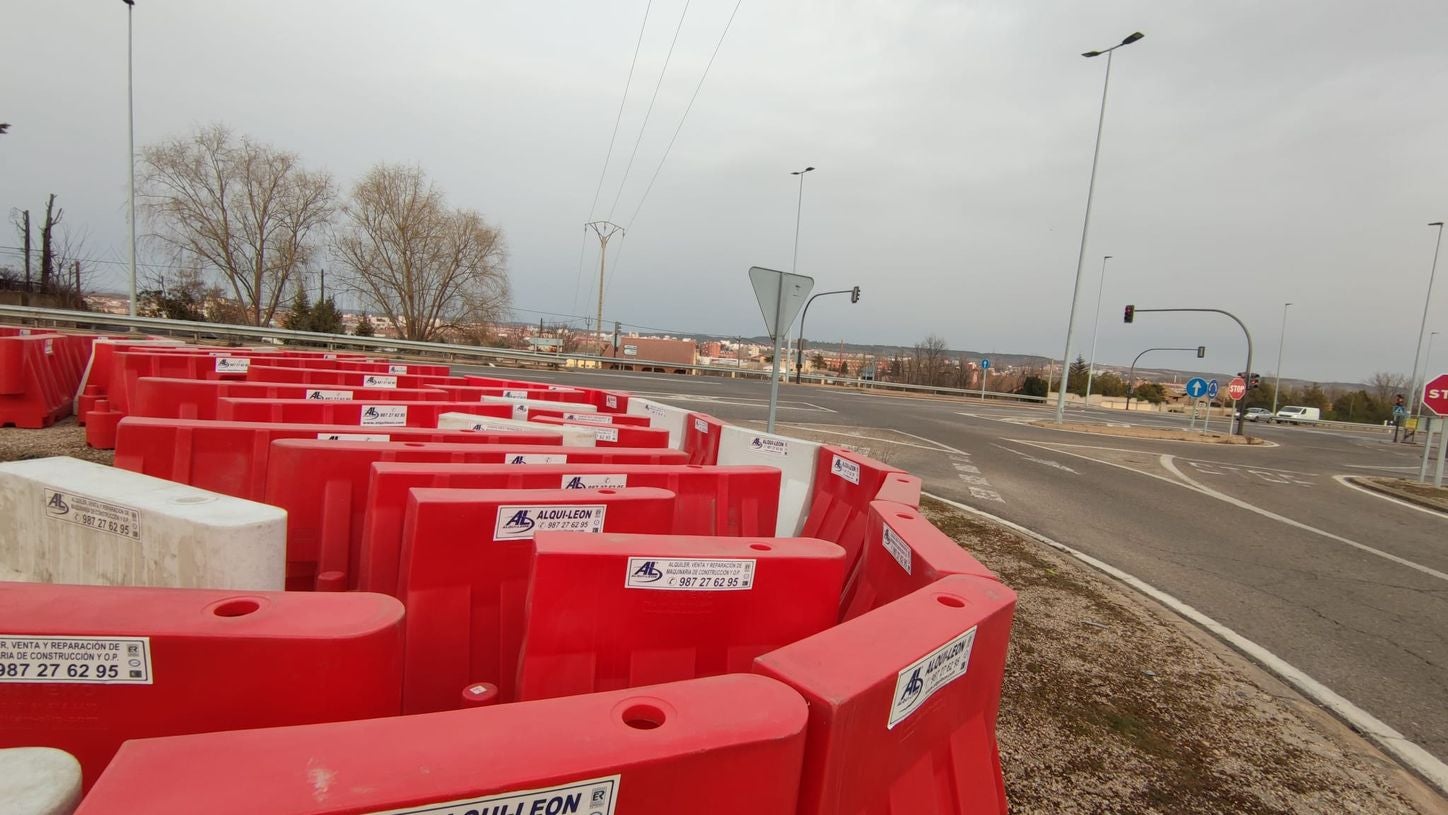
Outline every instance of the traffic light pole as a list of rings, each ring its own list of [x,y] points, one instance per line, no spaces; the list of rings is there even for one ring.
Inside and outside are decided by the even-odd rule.
[[[846,294],[852,295],[852,302],[858,302],[859,293],[859,287],[853,287],[852,289],[823,292],[812,295],[807,301],[801,313],[798,340],[796,346],[796,374],[795,383],[800,384],[802,375],[802,362],[804,346],[803,338],[805,322],[809,307],[816,298],[829,295]]]
[[[1127,406],[1126,408],[1129,412],[1133,392],[1134,374],[1135,369],[1141,357],[1148,353],[1156,351],[1198,351],[1199,358],[1201,357],[1200,346],[1191,348],[1181,347],[1157,347],[1145,349],[1137,355],[1130,367],[1128,377],[1126,381],[1127,385]]]
[[[1127,306],[1131,315],[1146,313],[1186,312],[1193,313],[1216,313],[1226,316],[1236,322],[1243,331],[1247,342],[1247,350],[1246,367],[1242,377],[1250,384],[1252,377],[1253,343],[1249,330],[1241,320],[1231,313],[1221,309],[1203,308],[1136,308],[1132,306]],[[1238,435],[1245,435],[1245,427],[1243,422],[1234,415],[1235,427],[1232,432]]]

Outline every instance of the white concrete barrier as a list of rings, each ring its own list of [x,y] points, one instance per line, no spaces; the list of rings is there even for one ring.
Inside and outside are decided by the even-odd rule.
[[[669,446],[676,449],[682,449],[685,424],[691,411],[643,398],[630,397],[627,414],[649,417],[652,427],[667,429],[669,435]]]
[[[597,431],[587,427],[533,423],[521,420],[481,416],[458,412],[450,412],[440,415],[438,423],[439,429],[451,429],[482,430],[504,432],[514,431],[523,432],[539,432],[556,433],[562,436],[562,441],[565,446],[596,447]]]
[[[484,396],[479,401],[483,403],[512,405],[513,411],[513,419],[526,420],[531,409],[537,409],[572,412],[577,413],[593,413],[597,411],[596,405],[571,402],[557,402],[523,398]]]
[[[20,747],[0,749],[0,810],[9,815],[69,815],[74,812],[81,799],[82,780],[80,763],[67,752],[49,747]]]
[[[66,456],[0,464],[0,560],[29,582],[262,590],[284,590],[286,512],[273,507]]]
[[[726,425],[721,434],[718,456],[718,465],[761,465],[775,467],[781,471],[781,490],[776,533],[777,537],[792,537],[800,534],[809,508],[819,444],[812,442]]]

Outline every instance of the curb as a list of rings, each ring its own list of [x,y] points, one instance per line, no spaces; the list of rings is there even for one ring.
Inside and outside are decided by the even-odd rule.
[[[1398,491],[1367,480],[1362,476],[1350,475],[1343,478],[1347,482],[1359,487],[1443,515],[1448,517],[1448,508],[1425,500],[1410,493]]]

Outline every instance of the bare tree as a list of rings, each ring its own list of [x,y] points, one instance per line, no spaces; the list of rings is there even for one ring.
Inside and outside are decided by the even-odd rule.
[[[1398,373],[1382,372],[1375,372],[1369,381],[1372,394],[1380,404],[1391,406],[1393,398],[1399,394],[1405,394],[1410,384],[1406,375]]]
[[[915,384],[934,386],[942,386],[948,383],[947,360],[946,356],[947,344],[945,340],[937,335],[931,334],[924,340],[913,347],[912,380]]]
[[[304,170],[297,155],[232,134],[228,128],[218,123],[189,135],[143,148],[141,195],[160,239],[172,249],[182,265],[195,261],[219,274],[245,310],[245,321],[255,325],[269,325],[283,296],[316,253],[315,234],[329,221],[334,208],[336,191],[329,173]]]
[[[333,241],[333,253],[345,269],[352,288],[395,324],[404,339],[428,341],[450,332],[472,335],[481,326],[498,319],[506,310],[510,293],[505,268],[506,254],[500,230],[489,225],[477,211],[449,208],[444,197],[419,168],[385,164],[376,166],[356,185],[342,211],[343,217]]]

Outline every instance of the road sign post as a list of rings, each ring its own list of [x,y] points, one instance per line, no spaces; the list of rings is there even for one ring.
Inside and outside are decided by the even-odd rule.
[[[1232,408],[1232,419],[1229,423],[1229,435],[1235,434],[1238,428],[1242,427],[1245,417],[1240,415],[1239,407],[1248,390],[1246,381],[1242,376],[1232,378],[1227,387],[1227,392],[1233,403]],[[1244,406],[1240,410],[1245,410]]]
[[[1194,377],[1189,379],[1185,386],[1186,395],[1192,400],[1192,409],[1191,418],[1189,424],[1189,430],[1195,429],[1195,422],[1198,405],[1198,401],[1205,395],[1208,389],[1208,383],[1204,378],[1198,377]]]
[[[1426,381],[1421,398],[1421,404],[1438,417],[1448,417],[1448,373],[1441,373]],[[1445,465],[1445,456],[1448,456],[1448,428],[1439,421],[1439,439],[1438,458],[1434,481],[1434,487],[1442,487]],[[1431,434],[1425,440],[1425,453],[1424,466],[1420,472],[1420,481],[1426,481],[1426,453],[1431,440]]]
[[[774,433],[777,413],[779,376],[781,368],[782,340],[807,299],[814,282],[811,277],[758,267],[750,267],[749,276],[762,312],[768,333],[773,340],[774,346],[767,428],[768,432]]]
[[[1210,417],[1211,403],[1211,399],[1216,397],[1219,391],[1219,382],[1215,379],[1211,379],[1207,384],[1207,399],[1204,416],[1203,429],[1204,433],[1208,432]]]
[[[985,401],[986,383],[991,361],[987,358],[982,358],[980,365],[981,367],[981,383],[980,392],[982,401]]]

